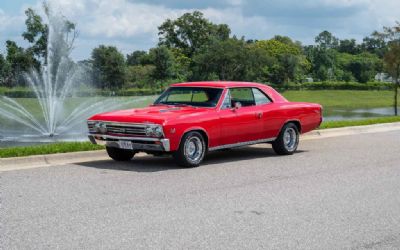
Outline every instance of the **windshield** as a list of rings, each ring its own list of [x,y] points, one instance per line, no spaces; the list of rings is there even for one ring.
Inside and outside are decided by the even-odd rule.
[[[194,87],[170,87],[156,100],[154,104],[179,105],[187,105],[201,107],[215,107],[217,104],[223,90],[218,88]]]

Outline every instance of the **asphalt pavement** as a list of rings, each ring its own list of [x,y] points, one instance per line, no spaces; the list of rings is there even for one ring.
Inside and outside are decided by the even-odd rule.
[[[301,141],[298,153],[291,156],[276,156],[269,145],[243,148],[211,153],[201,167],[190,169],[177,168],[171,158],[163,157],[142,156],[126,163],[103,160],[62,165],[0,172],[0,249],[7,249],[400,249],[400,130],[387,132],[353,135]]]

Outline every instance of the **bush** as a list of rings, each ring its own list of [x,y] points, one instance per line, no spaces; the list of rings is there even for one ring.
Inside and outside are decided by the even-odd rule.
[[[294,83],[290,83],[286,85],[277,85],[271,84],[271,86],[279,90],[390,90],[394,87],[392,83],[370,82],[366,83],[350,82],[306,82],[298,84]]]
[[[34,92],[34,91],[31,90],[26,88],[26,89],[19,88],[17,89],[10,89],[2,90],[5,92],[1,93],[0,91],[0,94],[8,97],[15,98],[31,98],[36,96]]]
[[[138,96],[153,95],[161,93],[163,91],[160,89],[136,88],[132,88],[126,89],[122,88],[122,89],[114,91],[110,90],[93,90],[87,89],[76,92],[74,96],[81,97],[106,96]],[[36,97],[34,91],[28,88],[12,88],[0,87],[0,95],[1,95],[13,98],[32,98]]]
[[[149,95],[153,95],[161,93],[161,90],[157,89],[145,89],[132,88],[128,89],[124,89],[116,91],[116,95],[119,96],[134,96]]]
[[[304,83],[291,83],[284,85],[280,85],[265,83],[281,91],[288,90],[393,90],[393,83],[370,82],[366,83],[350,82],[306,82]],[[80,97],[103,96],[135,96],[156,95],[161,93],[163,88],[172,83],[179,82],[179,80],[169,80],[171,81],[157,82],[154,84],[159,88],[123,88],[113,91],[112,90],[90,89],[83,89],[76,92],[76,96]],[[36,96],[34,91],[26,87],[10,88],[0,87],[0,95],[15,98],[32,98]]]

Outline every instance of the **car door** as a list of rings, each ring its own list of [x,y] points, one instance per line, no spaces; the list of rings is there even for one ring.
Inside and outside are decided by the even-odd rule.
[[[257,88],[252,88],[257,110],[256,112],[258,117],[260,120],[262,126],[260,131],[261,135],[259,136],[263,139],[273,138],[276,134],[279,129],[279,125],[281,124],[281,120],[277,111],[276,113],[276,106],[266,94],[261,90]]]
[[[224,102],[220,110],[220,121],[221,135],[220,140],[221,144],[233,144],[261,139],[263,127],[262,120],[255,103],[254,96],[251,88],[232,88],[227,91]]]

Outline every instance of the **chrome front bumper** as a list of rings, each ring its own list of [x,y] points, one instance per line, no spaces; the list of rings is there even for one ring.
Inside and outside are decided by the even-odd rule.
[[[98,134],[89,134],[88,136],[90,141],[94,144],[103,145],[110,147],[120,148],[118,141],[131,141],[133,150],[144,151],[159,151],[170,152],[170,143],[169,139],[161,138],[139,137],[127,137],[117,136]]]

